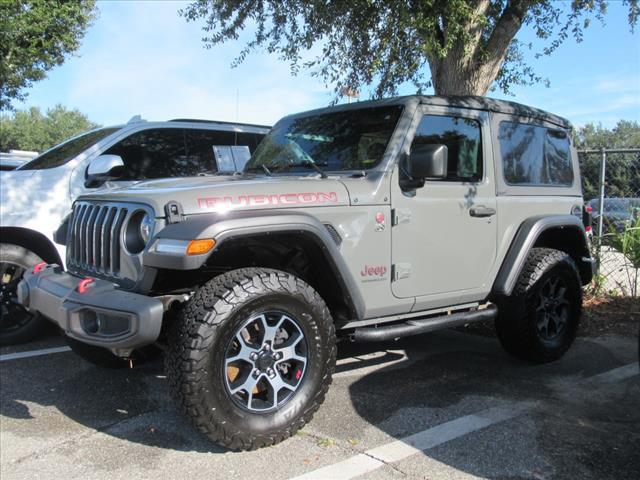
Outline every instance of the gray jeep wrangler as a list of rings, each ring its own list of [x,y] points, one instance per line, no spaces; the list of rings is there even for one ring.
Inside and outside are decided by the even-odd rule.
[[[472,322],[495,319],[498,338],[508,353],[532,362],[547,362],[561,357],[574,340],[581,312],[581,287],[591,281],[593,265],[584,228],[580,175],[569,123],[558,116],[514,103],[474,97],[454,98],[411,96],[326,108],[285,117],[268,133],[241,174],[149,181],[125,188],[80,197],[58,233],[58,241],[68,246],[67,273],[55,265],[39,265],[18,285],[19,302],[49,318],[63,330],[75,352],[96,364],[118,366],[141,357],[151,344],[164,348],[169,386],[184,412],[208,438],[233,449],[251,449],[280,442],[305,425],[321,404],[331,381],[338,337],[356,341],[382,341]]]

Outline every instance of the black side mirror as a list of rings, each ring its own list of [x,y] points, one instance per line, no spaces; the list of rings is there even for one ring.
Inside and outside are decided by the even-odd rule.
[[[440,144],[417,144],[412,147],[411,152],[408,158],[407,174],[411,177],[403,182],[403,188],[410,189],[421,188],[424,184],[426,179],[441,179],[446,178],[448,170],[448,150],[447,146]]]

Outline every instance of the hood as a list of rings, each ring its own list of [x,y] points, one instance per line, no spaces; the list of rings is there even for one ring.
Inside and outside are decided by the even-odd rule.
[[[158,216],[163,216],[164,207],[168,202],[175,201],[181,204],[185,215],[246,209],[301,208],[309,207],[349,205],[348,191],[341,181],[335,178],[322,179],[316,176],[296,177],[279,176],[275,177],[219,176],[195,177],[146,181],[126,187],[79,197],[79,199],[91,199],[101,201],[108,201],[142,203],[152,206]]]

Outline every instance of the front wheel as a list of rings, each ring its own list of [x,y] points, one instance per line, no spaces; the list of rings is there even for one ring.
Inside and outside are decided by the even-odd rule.
[[[47,320],[37,313],[31,313],[18,303],[16,291],[17,286],[26,271],[42,261],[38,255],[18,245],[5,243],[0,243],[0,345],[10,345],[27,342],[35,338],[49,326]]]
[[[315,290],[299,278],[281,271],[251,268],[232,271],[215,278],[204,285],[189,300],[168,336],[169,349],[165,358],[170,388],[186,414],[200,431],[217,443],[233,449],[247,450],[275,444],[289,437],[309,421],[322,402],[331,380],[336,358],[336,341],[334,324],[325,303]]]
[[[575,339],[580,319],[582,304],[582,292],[580,278],[575,262],[567,253],[558,250],[545,248],[533,248],[530,253],[511,296],[498,303],[499,314],[496,320],[496,332],[503,347],[511,354],[521,359],[537,363],[544,363],[558,359],[566,352]]]

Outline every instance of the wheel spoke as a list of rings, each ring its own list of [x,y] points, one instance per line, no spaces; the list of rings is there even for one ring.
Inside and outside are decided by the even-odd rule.
[[[279,346],[274,351],[279,353],[283,356],[278,360],[279,363],[290,360],[294,360],[306,364],[306,358],[303,356],[297,354],[296,349],[297,345],[302,341],[304,337],[300,332],[291,340],[290,338],[285,345]]]
[[[565,286],[561,286],[558,291],[556,298],[558,301],[563,300],[567,301],[565,296],[567,289]]]
[[[254,389],[260,380],[260,376],[254,377],[250,372],[242,383],[230,389],[232,395],[236,394],[243,390],[246,391],[249,396],[252,396],[253,389]]]
[[[275,326],[269,326],[265,315],[263,315],[259,318],[262,323],[263,331],[264,332],[262,340],[263,345],[267,343],[271,346],[273,346],[275,341],[276,335],[278,331],[284,322],[289,318],[284,315],[282,315],[280,319]]]
[[[537,322],[538,328],[543,334],[546,337],[548,337],[549,320],[549,316],[548,313],[544,313],[541,317],[539,321]]]
[[[237,353],[233,356],[226,359],[227,365],[238,361],[242,361],[251,362],[251,353],[257,354],[257,350],[253,348],[248,345],[240,332],[235,335],[235,340],[239,343],[240,347]]]
[[[558,331],[562,329],[566,323],[567,321],[567,311],[566,309],[562,309],[560,313],[556,312],[555,314],[556,324],[558,328]]]
[[[278,398],[277,397],[277,393],[283,388],[287,388],[288,390],[295,391],[296,387],[289,384],[281,377],[280,373],[276,371],[272,378],[267,376],[268,381],[274,393],[274,397]]]

